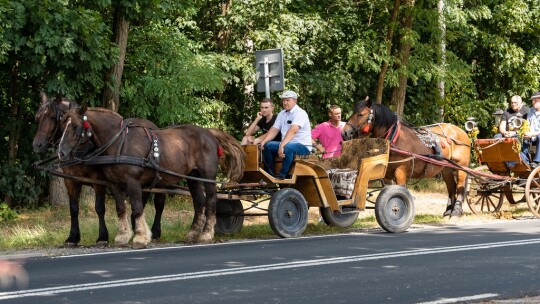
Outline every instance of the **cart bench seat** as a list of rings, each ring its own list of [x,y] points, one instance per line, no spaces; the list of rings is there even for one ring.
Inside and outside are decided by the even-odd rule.
[[[498,138],[496,139],[475,139],[475,147],[480,162],[487,165],[491,172],[503,175],[508,175],[512,173],[519,173],[530,172],[531,168],[520,158],[518,138]]]

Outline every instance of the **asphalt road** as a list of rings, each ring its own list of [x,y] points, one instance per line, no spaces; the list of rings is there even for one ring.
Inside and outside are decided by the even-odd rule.
[[[206,246],[189,246],[55,257],[38,257],[27,259],[25,266],[30,278],[29,286],[23,290],[0,290],[0,303],[258,303],[475,303],[486,301],[540,295],[540,289],[540,220],[524,220],[489,224],[414,230],[401,234],[378,232],[217,244]]]

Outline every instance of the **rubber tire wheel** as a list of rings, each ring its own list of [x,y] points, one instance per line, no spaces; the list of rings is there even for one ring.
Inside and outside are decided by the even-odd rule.
[[[385,231],[393,233],[400,233],[406,231],[411,225],[415,216],[415,209],[414,200],[412,196],[404,186],[392,185],[385,187],[379,194],[375,203],[375,213],[376,219],[379,224]]]
[[[244,218],[243,213],[243,206],[240,200],[232,200],[218,199],[216,206],[216,220],[215,231],[220,234],[226,235],[230,235],[238,233],[241,229],[243,225]]]
[[[320,207],[319,210],[324,222],[329,226],[332,226],[346,228],[352,226],[356,221],[359,215],[359,212],[341,214],[341,213],[337,211],[333,211],[329,206],[328,208]]]
[[[498,185],[482,179],[478,178],[471,174],[469,174],[467,178],[466,189],[466,201],[469,208],[473,214],[489,213],[494,212],[499,212],[504,202],[504,199],[506,195],[507,189],[500,189]],[[473,169],[474,171],[483,172],[489,172],[489,168],[485,165],[483,165]]]
[[[536,167],[530,174],[527,180],[525,190],[525,195],[527,200],[527,204],[531,213],[538,218],[540,218],[540,167]]]
[[[302,194],[298,190],[291,188],[283,188],[276,192],[271,198],[269,204],[268,215],[269,223],[273,231],[280,237],[285,238],[297,237],[302,234],[306,227],[308,222],[308,206],[306,201]]]

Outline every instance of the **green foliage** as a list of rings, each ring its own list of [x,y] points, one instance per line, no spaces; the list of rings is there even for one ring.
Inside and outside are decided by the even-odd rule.
[[[18,216],[17,212],[9,208],[9,206],[4,202],[0,201],[0,221],[9,221],[17,218]]]
[[[9,196],[18,204],[24,204],[24,207],[32,207],[37,205],[40,196],[43,190],[43,178],[34,175],[37,172],[27,172],[32,171],[27,164],[16,164],[3,164],[0,168],[0,194],[2,197]]]

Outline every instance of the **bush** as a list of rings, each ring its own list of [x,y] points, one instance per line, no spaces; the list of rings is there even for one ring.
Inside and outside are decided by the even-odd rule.
[[[17,212],[9,208],[9,207],[5,202],[1,202],[0,205],[0,221],[7,221],[12,220],[17,218],[18,216]]]

